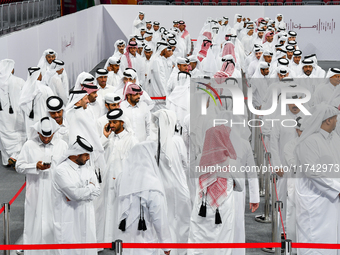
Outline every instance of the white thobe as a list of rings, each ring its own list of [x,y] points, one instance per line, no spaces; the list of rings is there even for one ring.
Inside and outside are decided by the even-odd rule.
[[[26,139],[25,125],[24,124],[23,114],[19,106],[19,101],[21,93],[21,90],[25,82],[21,78],[11,75],[5,85],[0,84],[0,100],[2,108],[2,111],[0,111],[0,148],[3,165],[8,165],[8,160],[11,156],[16,159],[22,147],[23,143]],[[13,110],[13,114],[9,114],[9,108],[11,104]]]
[[[254,37],[252,36],[247,35],[243,37],[241,41],[244,47],[244,50],[247,57],[251,52],[254,46]]]
[[[158,56],[152,61],[150,69],[151,70],[150,74],[150,78],[148,75],[149,83],[149,93],[151,97],[162,97],[167,96],[166,87],[167,82],[170,76],[171,71],[172,70],[168,68],[167,59],[162,56]],[[165,100],[155,100],[155,106],[153,110],[154,111],[165,108]]]
[[[139,142],[145,141],[150,134],[150,124],[151,116],[150,111],[146,103],[142,102],[138,102],[135,106],[132,106],[127,100],[123,100],[125,101],[121,102],[120,106],[124,113],[124,115],[128,117],[131,123],[132,130],[134,131],[135,135]]]
[[[273,41],[272,42],[268,42],[268,41],[262,44],[264,52],[266,50],[268,50],[272,52],[276,52],[275,49],[275,45]]]
[[[196,67],[194,70],[190,71],[191,77],[192,79],[197,78],[203,78],[204,76],[204,74]]]
[[[117,88],[110,85],[109,84],[108,82],[104,88],[103,89],[100,85],[99,87],[98,85],[99,89],[97,92],[98,97],[100,97],[105,100],[105,95],[108,93],[114,93],[114,92],[116,89]]]
[[[268,74],[267,76],[263,76],[261,73],[260,77],[253,77],[250,82],[252,87],[253,101],[253,105],[256,107],[262,106],[264,102],[265,97],[268,90],[269,86],[270,79],[268,79]]]
[[[318,86],[315,91],[313,95],[312,94],[313,100],[313,104],[316,105],[321,103],[322,102],[328,103],[333,95],[335,91],[336,87],[328,81],[326,84]]]
[[[63,121],[61,125],[59,125],[59,129],[58,130],[55,134],[54,136],[57,138],[59,138],[63,140],[67,143],[69,142],[69,127],[65,118],[63,118]]]
[[[271,163],[274,168],[284,168],[285,164],[284,148],[287,143],[297,137],[297,135],[295,127],[285,127],[279,123],[284,120],[289,119],[295,120],[301,114],[301,112],[295,115],[289,111],[286,116],[277,117],[280,121],[275,122],[274,126],[271,131],[270,140],[271,157],[272,157]],[[277,190],[279,201],[282,201],[283,205],[282,216],[284,224],[286,224],[287,200],[287,176],[280,177],[278,176],[277,186]]]
[[[234,203],[235,195],[234,191],[242,191],[243,184],[241,179],[235,179],[231,178],[227,178],[227,198],[218,208],[222,220],[222,224],[215,224],[215,211],[208,203],[206,207],[206,217],[202,217],[198,215],[201,206],[202,200],[199,195],[199,192],[196,192],[196,196],[190,220],[190,226],[189,243],[234,243],[235,221],[235,201]],[[232,249],[189,249],[187,255],[232,255]],[[198,178],[196,187],[198,187]],[[235,182],[235,188],[233,188]]]
[[[67,159],[58,165],[52,175],[52,198],[54,217],[54,236],[56,244],[69,243],[97,243],[96,230],[95,213],[93,203],[93,199],[99,196],[100,190],[97,178],[92,168],[87,165],[80,166],[69,159]],[[97,249],[78,249],[74,250],[68,249],[54,251],[56,255],[97,255]]]
[[[296,207],[295,188],[296,176],[295,171],[292,170],[288,175],[287,184],[287,202],[286,227],[287,239],[292,240],[292,242],[297,242],[296,233],[296,224],[297,226],[296,217]],[[284,148],[284,152],[286,165],[292,166],[296,166],[298,164],[295,150],[296,144],[297,146],[298,138],[288,141]],[[297,252],[295,247],[293,250],[294,255]]]
[[[137,74],[137,76],[141,84],[142,85],[143,85],[145,73],[145,69],[142,57],[138,54],[136,52],[136,56],[133,56],[130,52],[129,54],[132,66],[132,68],[136,70]],[[126,68],[129,68],[126,56],[124,55],[123,54],[121,58],[120,68],[123,72]]]
[[[235,202],[235,224],[234,243],[245,243],[245,219],[244,217],[246,205],[246,192],[245,181],[243,188],[242,192],[234,192]],[[249,142],[241,137],[232,130],[230,134],[230,139],[232,143],[235,150],[237,156],[237,160],[239,161],[241,166],[255,166],[254,158],[253,154],[252,149]],[[249,203],[260,203],[259,190],[259,184],[256,172],[243,173],[242,179],[248,177],[249,189]],[[238,255],[245,254],[245,249],[233,249],[232,255]]]
[[[317,171],[317,164],[333,164],[333,167],[339,164],[339,156],[337,150],[340,139],[338,135],[334,132],[331,134],[321,129],[307,138],[302,143],[297,145],[297,156],[299,164],[303,168],[297,169],[297,173],[296,186],[296,211],[297,233],[297,242],[306,243],[339,243],[339,237],[338,226],[339,224],[339,202],[340,184],[338,179],[330,178],[329,171],[326,173]],[[328,255],[336,255],[338,250],[303,249],[299,249],[299,255],[315,255],[319,254]],[[314,171],[310,170],[313,165]],[[307,164],[309,167],[307,170]]]
[[[187,243],[188,241],[191,207],[190,194],[186,179],[187,163],[187,154],[184,142],[180,136],[174,135],[171,141],[167,141],[173,144],[173,150],[171,151],[171,155],[165,155],[163,151],[161,151],[159,168],[163,183],[166,196],[167,205],[168,209],[167,213],[170,226],[171,235],[174,242],[183,243]],[[173,250],[174,254],[185,254],[185,250]],[[169,166],[168,156],[171,162]]]
[[[121,133],[117,134],[112,133],[108,139],[104,136],[101,138],[109,141],[106,142],[107,146],[105,149],[105,159],[108,163],[107,168],[103,174],[102,172],[102,193],[97,204],[96,212],[97,234],[99,242],[111,242],[115,239],[118,228],[115,228],[117,221],[117,194],[118,192],[117,181],[123,169],[123,160],[127,157],[128,153],[133,146],[138,143],[138,142],[134,135],[124,130]]]
[[[189,54],[190,54],[191,50],[191,41],[190,34],[187,34],[183,39],[182,37],[183,34],[185,30],[183,30],[183,32],[179,33],[178,37],[180,41],[182,39],[184,40],[185,44],[185,54],[184,58],[185,57]]]
[[[118,87],[122,77],[121,76],[119,71],[116,73],[115,73],[112,71],[111,70],[108,74],[107,79],[107,86],[112,86],[113,88],[117,88]],[[104,90],[106,88],[105,86]],[[111,87],[107,87],[109,88]],[[109,93],[111,93],[110,91]]]
[[[63,79],[62,75],[58,75],[56,72],[49,80],[47,86],[51,89],[54,94],[55,95],[60,97],[63,101],[64,106],[66,106],[68,99],[69,94],[68,81],[66,83],[65,78],[63,81],[62,77]]]
[[[141,201],[139,195],[132,195],[132,201],[131,208],[140,208],[140,204],[142,204],[147,231],[142,231],[138,230],[139,217],[135,220],[134,220],[132,224],[128,226],[124,232],[119,230],[117,237],[124,242],[133,243],[170,243],[172,242],[167,215],[167,208],[165,198],[159,191],[149,191],[141,192],[146,195]],[[126,249],[123,254],[132,255],[158,255],[160,250],[153,249]],[[118,229],[118,224],[114,227]],[[172,254],[175,250],[172,250],[171,253]]]
[[[296,78],[299,78],[298,81],[300,84],[302,86],[308,89],[311,93],[313,96],[313,94],[318,87],[321,80],[322,79],[316,79],[318,78],[315,73],[315,70],[313,69],[312,73],[308,76],[304,73]],[[311,105],[311,102],[306,103],[309,105]]]
[[[88,111],[91,115],[94,121],[95,121],[104,114],[107,110],[107,108],[105,106],[104,99],[100,96],[98,95],[95,102],[89,103],[87,108],[86,111]]]
[[[251,62],[250,63],[247,70],[247,78],[250,79],[254,74],[259,63],[259,61],[257,58]]]
[[[33,100],[34,101],[33,103],[34,117],[33,119],[29,118],[30,113],[32,109],[32,101],[29,102],[21,106],[22,111],[23,109],[27,138],[30,139],[30,127],[34,125],[36,122],[42,120],[40,119],[46,116],[49,116],[47,109],[46,102],[47,98],[54,95],[51,89],[45,85],[44,85],[39,81],[36,82],[39,83],[35,85],[39,88],[37,88],[37,93]]]
[[[25,207],[23,243],[26,244],[54,244],[53,223],[53,219],[52,215],[53,209],[51,198],[51,175],[56,167],[56,163],[60,156],[66,151],[68,147],[66,142],[59,139],[53,138],[49,144],[43,144],[37,136],[34,140],[28,140],[23,146],[16,163],[16,171],[19,173],[26,174],[26,184]],[[37,161],[47,162],[51,162],[51,168],[44,170],[40,170],[36,168]],[[26,250],[24,254],[51,254],[51,250]]]

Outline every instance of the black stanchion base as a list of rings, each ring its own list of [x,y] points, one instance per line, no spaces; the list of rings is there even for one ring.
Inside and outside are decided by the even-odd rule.
[[[267,217],[266,218],[264,214],[260,215],[255,216],[255,221],[262,223],[271,223],[271,218],[269,216]]]
[[[275,253],[275,248],[262,248],[261,250],[268,253]],[[284,249],[281,249],[281,254],[285,253],[284,252]]]
[[[261,250],[268,253],[275,253],[275,248],[262,248]]]

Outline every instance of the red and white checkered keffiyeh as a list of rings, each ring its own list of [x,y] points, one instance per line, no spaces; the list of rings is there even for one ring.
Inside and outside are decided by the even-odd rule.
[[[202,175],[199,178],[200,192],[200,196],[202,199],[206,199],[206,203],[208,204],[215,210],[224,202],[227,197],[227,180],[226,178],[218,177],[216,179],[216,174],[212,174],[209,173]],[[207,198],[202,198],[204,194]]]
[[[229,158],[234,159],[238,158],[229,137],[231,131],[230,127],[222,125],[215,127],[213,127],[207,130],[204,143],[202,156],[200,162],[200,167],[214,166],[218,164],[224,163]],[[206,196],[206,201],[213,209],[217,209],[224,201],[227,197],[227,178],[217,177],[216,173],[212,174],[208,173],[200,176],[199,179],[200,193],[200,197]]]
[[[201,44],[201,49],[198,54],[198,55],[197,59],[198,58],[201,63],[202,61],[207,55],[207,53],[209,49],[212,44],[212,42],[208,41],[203,41],[202,46]]]

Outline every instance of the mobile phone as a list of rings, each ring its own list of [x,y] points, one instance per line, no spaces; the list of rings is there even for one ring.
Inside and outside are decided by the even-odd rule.
[[[109,132],[110,130],[110,124],[109,122],[106,128],[106,131]]]
[[[52,164],[48,162],[43,162],[43,165],[46,166],[50,166]]]

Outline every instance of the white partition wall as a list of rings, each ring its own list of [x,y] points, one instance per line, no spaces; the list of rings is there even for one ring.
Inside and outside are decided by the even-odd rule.
[[[90,71],[97,63],[113,54],[114,48],[114,42],[118,39],[126,39],[132,32],[132,23],[139,11],[145,11],[147,20],[160,22],[162,26],[168,28],[172,26],[172,20],[181,19],[186,21],[188,30],[192,38],[196,38],[207,17],[215,18],[225,16],[229,17],[230,23],[233,24],[234,14],[239,13],[252,19],[260,17],[269,17],[273,19],[277,13],[283,14],[289,30],[295,30],[298,34],[297,41],[304,54],[316,53],[319,60],[340,60],[340,52],[337,47],[340,39],[340,23],[339,6],[170,6],[100,5],[82,11],[53,20],[31,28],[0,37],[0,59],[9,58],[14,59],[16,63],[16,74],[26,80],[28,66],[36,66],[42,53],[46,48],[52,48],[58,52],[58,58],[65,61],[70,80],[72,87],[78,74],[83,71]]]
[[[15,68],[16,75],[25,79],[27,76],[27,68],[31,66],[36,66],[44,50],[51,48],[55,50],[58,54],[57,58],[63,60],[70,80],[70,85],[72,87],[78,74],[83,71],[88,71],[105,57],[104,52],[103,27],[103,23],[102,14],[103,10],[102,6],[98,6],[69,15],[23,30],[0,37],[0,59],[9,58],[13,59],[16,63]]]

